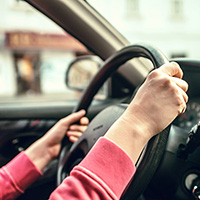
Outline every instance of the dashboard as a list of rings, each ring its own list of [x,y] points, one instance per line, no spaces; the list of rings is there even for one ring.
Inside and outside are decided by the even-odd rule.
[[[184,129],[189,132],[193,126],[197,124],[200,120],[200,60],[198,61],[193,61],[181,59],[176,59],[178,60],[173,60],[179,63],[184,73],[183,79],[187,81],[189,85],[189,88],[187,93],[189,98],[187,105],[187,108],[185,112],[177,117],[174,121],[173,124],[179,127]]]
[[[178,116],[175,120],[173,124],[179,127],[184,129],[189,132],[193,126],[195,126],[200,120],[200,98],[194,98],[196,99],[192,99],[187,103],[187,107],[186,112]]]

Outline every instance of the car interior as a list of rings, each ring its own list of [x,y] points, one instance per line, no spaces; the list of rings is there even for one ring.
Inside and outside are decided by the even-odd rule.
[[[170,61],[175,61],[180,65],[184,73],[184,78],[189,84],[187,109],[184,114],[179,115],[163,132],[150,140],[137,163],[137,171],[131,183],[121,199],[126,200],[167,200],[186,200],[199,199],[200,175],[200,132],[198,123],[200,118],[200,59],[182,58],[173,58],[169,59],[160,51],[159,47],[144,43],[132,43],[116,29],[94,8],[86,1],[82,0],[78,1],[62,0],[53,1],[47,0],[24,0],[29,5],[51,20],[63,30],[81,43],[88,50],[82,55],[78,55],[67,67],[67,71],[64,71],[66,85],[72,90],[78,93],[76,99],[66,100],[64,97],[57,101],[42,100],[37,102],[32,100],[28,101],[4,101],[0,103],[0,166],[4,165],[35,141],[45,134],[59,119],[81,109],[86,109],[90,123],[85,133],[73,144],[66,138],[63,142],[63,146],[59,158],[52,161],[43,172],[43,176],[21,195],[17,200],[47,199],[52,192],[70,172],[72,168],[82,160],[100,136],[104,135],[109,128],[122,114],[150,71]],[[91,68],[84,68],[84,62],[90,63]],[[56,80],[52,80],[52,85],[56,85]],[[83,71],[86,75],[82,77]]]

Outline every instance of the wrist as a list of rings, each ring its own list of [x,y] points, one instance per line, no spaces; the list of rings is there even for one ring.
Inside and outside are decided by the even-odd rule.
[[[32,161],[37,167],[39,169],[42,171],[53,158],[51,154],[47,149],[49,149],[45,146],[47,145],[41,140],[43,139],[39,139],[38,141],[33,144],[26,150],[25,151],[26,154]]]
[[[133,130],[137,130],[136,133],[137,133],[139,138],[142,140],[146,141],[146,143],[155,135],[159,133],[157,129],[157,123],[150,117],[149,113],[146,112],[141,105],[134,104],[129,106],[122,116],[122,119],[132,126]]]
[[[135,165],[143,149],[151,137],[151,134],[147,131],[149,131],[147,127],[140,121],[135,116],[131,118],[129,113],[128,116],[125,112],[112,126],[105,135],[105,137],[111,140],[120,147],[129,155]],[[129,118],[126,117],[130,116],[129,117]]]
[[[137,119],[131,118],[131,120],[125,118],[127,117],[122,116],[119,123],[124,125],[119,125],[123,127],[123,132],[129,133],[129,140],[133,140],[135,143],[135,141],[142,146],[140,147],[143,148],[147,143],[150,139],[150,135],[151,135],[148,131],[148,129],[142,122]]]

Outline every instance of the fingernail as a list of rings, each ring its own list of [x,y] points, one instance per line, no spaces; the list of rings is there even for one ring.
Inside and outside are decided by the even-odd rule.
[[[85,110],[83,109],[77,112],[81,113],[85,113]]]

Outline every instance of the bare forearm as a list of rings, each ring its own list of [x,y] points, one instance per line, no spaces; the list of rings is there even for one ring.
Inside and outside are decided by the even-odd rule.
[[[48,148],[41,138],[40,140],[39,140],[30,146],[25,152],[25,154],[29,157],[39,170],[43,171],[43,170],[47,165],[53,158],[52,157],[50,153],[49,155]]]
[[[149,138],[145,136],[147,131],[146,127],[144,126],[140,126],[136,121],[130,124],[126,121],[121,118],[108,130],[108,131],[105,135],[105,137],[111,140],[120,147],[129,155],[133,162],[135,164],[143,149],[146,144],[150,138]]]

